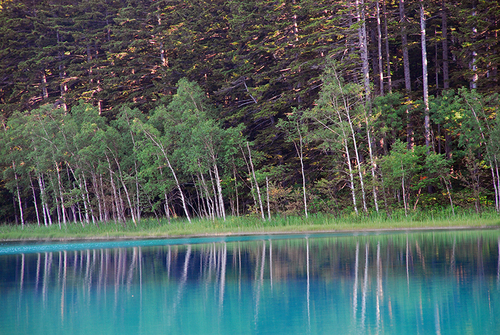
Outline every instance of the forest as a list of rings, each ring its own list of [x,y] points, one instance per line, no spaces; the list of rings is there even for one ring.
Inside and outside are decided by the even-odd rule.
[[[224,221],[229,216],[256,216],[266,220],[274,216],[328,214],[335,216],[384,215],[422,211],[500,211],[500,125],[499,112],[500,2],[483,0],[274,0],[81,0],[0,0],[0,223],[12,224],[65,225],[72,222],[97,225],[108,222],[137,225],[141,219],[205,218]]]

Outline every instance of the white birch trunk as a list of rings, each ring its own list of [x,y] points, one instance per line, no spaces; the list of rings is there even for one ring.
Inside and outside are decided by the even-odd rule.
[[[222,189],[220,181],[220,177],[217,165],[214,161],[214,171],[216,184],[218,193],[219,207],[221,213],[224,221],[226,220],[226,216],[225,209],[222,192]],[[214,160],[215,162],[215,157]]]
[[[260,191],[257,179],[256,178],[254,167],[251,155],[251,152],[249,147],[249,143],[247,141],[247,145],[249,156],[249,160],[252,172],[252,173],[255,183],[257,194],[258,199],[261,213],[262,219],[265,220],[264,210],[263,207]]]
[[[188,210],[186,201],[176,174],[171,164],[165,149],[162,143],[156,140],[156,137],[152,134],[145,130],[145,133],[150,139],[161,151],[164,157],[176,183],[177,188],[180,194],[181,200],[185,214],[189,223],[191,223],[191,221]]]
[[[15,170],[16,168],[14,160],[13,163],[13,167],[16,184],[17,198],[19,206],[20,216],[22,226],[24,229],[24,217],[22,205],[22,200],[21,198],[19,185],[17,172]]]
[[[130,210],[132,220],[135,226],[137,227],[137,222],[135,216],[135,211],[133,206],[131,200],[128,190],[128,189],[125,183],[120,165],[116,157],[114,159],[117,165],[119,174],[119,179],[121,182],[126,195],[127,200]]]
[[[51,214],[47,211],[46,213],[46,201],[45,190],[44,186],[42,182],[41,175],[40,173],[37,173],[37,177],[40,190],[41,203],[42,207],[42,212],[45,226],[48,226],[47,214],[49,215]]]
[[[30,178],[30,183],[32,191],[33,197],[33,202],[34,204],[37,221],[37,225],[40,226],[40,219],[38,207],[36,194],[32,179],[31,180],[31,175]]]
[[[57,173],[58,184],[60,200],[61,204],[61,214],[63,223],[66,227],[67,222],[66,221],[66,216],[64,203],[63,190],[62,182],[61,177],[59,172],[59,168],[58,164],[54,161],[55,168]]]

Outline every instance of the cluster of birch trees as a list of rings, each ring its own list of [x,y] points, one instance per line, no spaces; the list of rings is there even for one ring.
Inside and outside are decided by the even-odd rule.
[[[391,93],[367,103],[363,86],[345,82],[336,64],[329,63],[322,78],[323,86],[314,107],[304,110],[295,109],[276,125],[294,148],[295,162],[278,166],[268,165],[242,134],[242,126],[224,126],[217,119],[217,110],[211,107],[200,86],[185,79],[179,81],[177,91],[170,103],[156,107],[147,116],[136,109],[123,108],[109,125],[95,106],[82,102],[68,111],[48,105],[34,110],[15,114],[2,127],[2,151],[3,179],[12,196],[15,218],[23,225],[26,219],[45,225],[64,225],[71,221],[86,224],[112,221],[125,223],[130,219],[136,226],[144,215],[157,218],[183,215],[189,222],[192,216],[225,219],[227,209],[233,215],[256,213],[264,219],[272,213],[296,214],[323,211],[345,213],[391,212],[401,208],[405,214],[421,205],[450,207],[452,214],[457,203],[462,207],[473,206],[479,212],[483,206],[493,206],[499,211],[499,182],[500,128],[498,124],[498,96],[484,97],[468,89],[448,93],[432,100],[429,106],[431,121],[443,128],[442,134],[434,134],[429,146],[401,141],[408,136],[405,119],[408,108],[425,108],[419,104],[409,106],[401,95]]]
[[[43,107],[27,112],[14,114],[3,126],[2,137],[2,163],[8,167],[2,173],[7,186],[13,193],[20,223],[24,224],[25,211],[29,208],[39,225],[65,224],[69,221],[77,221],[83,224],[113,221],[125,223],[129,218],[136,226],[145,211],[148,216],[164,214],[168,219],[178,211],[189,220],[192,213],[206,217],[225,219],[227,205],[224,201],[222,182],[230,182],[225,178],[229,172],[236,174],[236,154],[244,144],[239,127],[223,129],[207,109],[203,92],[197,84],[181,79],[176,96],[168,105],[155,108],[147,119],[138,109],[123,108],[111,124],[107,124],[96,107],[82,102],[67,112],[62,108]]]

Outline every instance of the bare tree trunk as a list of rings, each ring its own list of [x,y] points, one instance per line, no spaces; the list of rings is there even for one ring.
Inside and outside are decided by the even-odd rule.
[[[385,43],[386,56],[387,78],[389,93],[392,93],[392,77],[391,73],[390,56],[389,42],[388,31],[387,13],[386,6],[386,2],[387,1],[383,0],[384,23]]]
[[[427,62],[426,39],[426,31],[425,33],[426,26],[424,8],[423,0],[420,0],[420,23],[421,41],[422,59],[423,81],[423,98],[425,107],[424,118],[424,124],[425,132],[424,130],[425,143],[428,151],[430,151],[431,142],[430,123],[429,101],[428,92],[428,79]]]
[[[379,0],[376,0],[376,17],[377,21],[378,45],[378,57],[379,77],[379,81],[380,95],[383,96],[384,94],[384,90],[383,69],[382,48],[382,41],[381,24],[380,13]]]
[[[190,218],[189,213],[183,192],[174,169],[173,168],[171,164],[166,151],[162,143],[157,140],[156,136],[145,130],[144,131],[147,136],[161,151],[164,157],[176,183],[178,190],[180,194],[181,200],[185,214],[189,223],[191,223],[191,219]]]
[[[110,161],[108,157],[106,156],[108,164],[108,168],[110,177],[110,182],[112,187],[113,193],[114,202],[115,212],[114,212],[119,222],[120,220],[121,222],[121,211],[117,193],[116,184],[115,186],[114,180],[113,173]]]
[[[478,79],[477,68],[476,60],[477,54],[475,50],[473,50],[472,53],[472,58],[469,66],[472,72],[472,76],[470,84],[470,88],[473,89],[477,89],[477,83]],[[472,29],[472,39],[476,40],[475,39],[477,34],[477,28],[475,25]],[[475,17],[476,15],[476,6],[474,0],[473,3],[473,7],[472,16]]]
[[[119,174],[119,179],[121,182],[126,195],[127,200],[130,210],[132,220],[135,226],[136,227],[137,227],[137,223],[135,215],[135,211],[133,206],[131,200],[128,190],[128,189],[125,183],[121,168],[119,163],[116,157],[114,159],[117,165]]]
[[[46,73],[45,69],[43,69],[42,76],[42,100],[44,100],[48,98],[47,80]]]
[[[249,143],[247,141],[247,146],[249,154],[249,160],[252,172],[252,173],[255,183],[257,193],[257,197],[258,197],[261,214],[263,220],[265,220],[264,210],[263,207],[260,191],[256,177],[253,163],[251,155],[251,151],[249,147]]]
[[[404,178],[404,173],[403,166],[401,166],[402,170],[403,170],[402,183],[402,189],[403,201],[405,213],[405,216],[409,215],[407,214],[408,204],[407,206],[406,192]]]
[[[403,53],[403,64],[404,68],[405,86],[406,91],[409,92],[411,91],[411,87],[410,68],[409,61],[408,46],[406,28],[406,21],[407,21],[406,17],[404,4],[404,0],[399,0],[399,11],[400,15],[401,33]]]
[[[356,0],[357,21],[359,25],[358,32],[360,52],[360,56],[362,63],[362,68],[364,88],[365,88],[366,100],[369,101],[370,89],[369,67],[368,60],[368,50],[366,32],[365,15],[364,0]]]
[[[406,0],[399,0],[399,8],[401,31],[402,46],[403,56],[403,63],[405,83],[405,88],[407,95],[411,90],[411,82],[410,71],[409,58],[407,37],[406,26],[407,21],[405,12],[404,1]],[[412,150],[414,144],[413,131],[413,127],[410,114],[408,108],[406,109],[407,121],[407,143],[408,149]],[[409,101],[409,99],[406,100]]]
[[[82,174],[83,183],[85,191],[86,199],[86,201],[90,210],[90,212],[92,219],[93,224],[97,224],[98,225],[96,222],[96,216],[94,213],[94,212],[93,208],[91,204],[90,197],[86,180],[84,175]]]
[[[40,219],[38,207],[36,194],[35,190],[31,176],[30,177],[30,183],[32,191],[33,197],[33,202],[34,204],[37,221],[37,225],[40,226]]]
[[[102,198],[104,215],[104,220],[106,223],[109,219],[109,213],[106,200],[105,197],[103,183],[103,177],[102,173],[100,174],[99,175],[99,189],[98,193],[100,193]]]
[[[217,165],[215,162],[215,157],[214,159],[214,171],[216,184],[217,188],[218,198],[220,210],[221,213],[224,221],[226,220],[225,207],[223,199],[222,190],[222,188],[220,182],[220,177]]]
[[[201,165],[198,179],[199,178],[201,181],[203,189],[205,192],[207,210],[207,214],[210,219],[215,220],[215,209],[213,205],[211,205],[211,200],[210,193],[207,186],[202,172],[201,171]]]
[[[300,130],[300,126],[299,125],[297,126],[299,137],[299,145],[297,145],[294,141],[294,145],[300,160],[301,167],[301,171],[303,187],[303,193],[304,209],[305,217],[308,218],[307,196],[306,191],[306,182],[304,165],[303,158],[303,139],[302,134]]]
[[[233,171],[235,183],[235,188],[236,206],[236,216],[239,216],[239,198],[238,189],[237,180],[236,167],[233,159]]]
[[[251,189],[251,193],[254,203],[255,208],[257,208],[257,201],[255,195],[253,191],[254,186],[253,184],[253,180],[251,176],[251,169],[249,164],[246,158],[243,148],[240,146],[243,158],[247,166],[247,171],[248,169],[249,176],[248,180],[250,181]]]
[[[351,119],[350,112],[350,108],[344,96],[343,98],[345,111],[346,111],[346,115],[348,123],[350,128],[351,134],[351,136],[353,140],[353,145],[356,157],[356,159],[358,167],[358,175],[360,180],[360,184],[362,195],[363,205],[363,209],[365,213],[368,212],[366,202],[366,197],[363,178],[363,174],[361,170],[361,161],[355,136],[355,132],[353,126],[353,122]],[[340,113],[339,112],[339,117],[340,117]],[[340,118],[341,123],[342,119]],[[339,84],[340,86],[340,81]]]
[[[268,216],[268,220],[271,220],[270,204],[269,191],[269,185],[268,176],[266,176],[266,190],[267,206]]]
[[[60,174],[59,172],[59,168],[58,164],[54,161],[54,163],[57,175],[58,183],[59,193],[61,204],[61,212],[63,224],[66,226],[66,216],[64,203],[63,188],[63,187]]]
[[[93,171],[91,171],[92,183],[92,188],[94,189],[95,195],[97,199],[99,215],[99,221],[102,222],[104,221],[103,210],[102,203],[102,199],[100,194],[99,189],[97,182],[97,178],[95,172]]]
[[[441,12],[442,18],[442,46],[443,62],[442,66],[443,70],[443,86],[444,90],[449,89],[449,73],[448,52],[447,21],[447,12],[446,7],[445,0],[442,0],[442,8]]]
[[[42,181],[41,174],[39,173],[37,173],[37,177],[40,190],[40,194],[41,200],[42,210],[44,221],[44,225],[47,226],[48,226],[48,221],[47,216],[51,217],[50,216],[50,214],[47,209],[46,201],[45,188]]]
[[[217,216],[217,218],[221,218],[220,205],[218,201],[218,197],[214,180],[211,169],[208,169],[213,193],[213,201],[215,209],[215,212]]]
[[[24,219],[23,210],[22,201],[20,193],[20,189],[19,185],[17,172],[15,171],[16,167],[14,160],[12,163],[13,165],[14,175],[16,183],[17,198],[19,206],[20,216],[22,226],[24,229]]]
[[[445,185],[449,199],[452,210],[453,215],[455,215],[453,202],[451,194],[450,188],[447,181],[443,178],[442,180]]]

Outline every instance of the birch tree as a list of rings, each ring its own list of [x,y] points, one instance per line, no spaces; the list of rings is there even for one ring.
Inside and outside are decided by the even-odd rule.
[[[304,164],[304,134],[308,133],[304,122],[306,119],[301,117],[296,109],[291,114],[287,115],[287,120],[281,120],[278,127],[284,131],[286,140],[292,142],[300,162],[302,181],[303,196],[304,208],[304,213],[306,218],[308,218],[307,194],[306,187],[306,180]]]
[[[350,83],[346,84],[343,79],[335,69],[335,65],[332,65],[325,70],[323,77],[323,86],[315,107],[305,115],[326,131],[331,136],[330,140],[341,144],[345,155],[354,210],[358,214],[356,195],[356,188],[354,180],[356,171],[359,179],[359,187],[361,192],[363,211],[367,213],[366,195],[364,183],[364,178],[361,164],[362,164],[357,135],[355,128],[364,118],[359,119],[359,115],[355,114],[356,110],[359,114],[359,106],[364,106],[362,88],[358,85]],[[329,139],[324,137],[323,142],[328,143]],[[323,132],[320,132],[318,134],[327,135]]]

